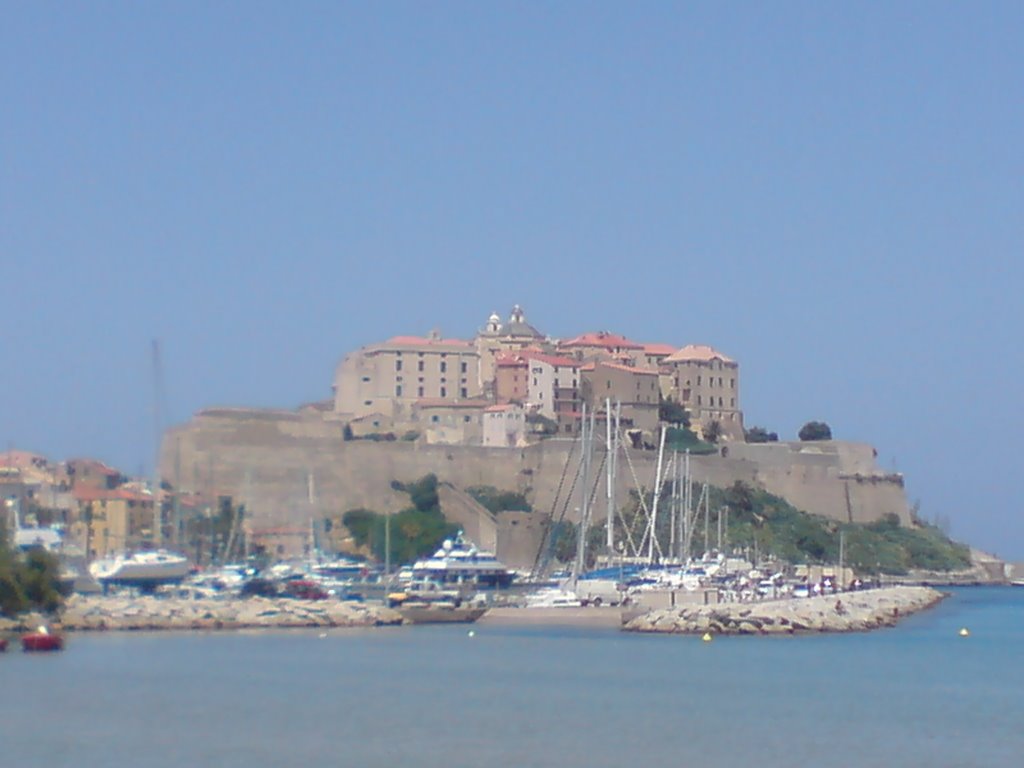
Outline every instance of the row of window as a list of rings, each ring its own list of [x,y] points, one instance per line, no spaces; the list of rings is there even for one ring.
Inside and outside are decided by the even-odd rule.
[[[403,361],[400,359],[396,359],[395,364],[395,371],[403,371]],[[421,372],[425,370],[425,361],[421,359],[417,361],[417,370]],[[439,366],[439,370],[443,373],[447,371],[447,362],[441,359]],[[460,362],[460,372],[464,374],[468,372],[468,364],[465,362]]]
[[[403,385],[399,384],[395,388],[395,397],[403,397]],[[439,389],[439,397],[446,399],[448,388],[442,385]],[[468,387],[461,387],[459,390],[461,398],[468,398]],[[417,386],[417,397],[421,398],[425,396],[425,388],[422,386]],[[370,404],[368,400],[366,404]]]
[[[710,388],[716,386],[716,377],[712,376],[708,378],[707,384]],[[717,377],[717,387],[724,387],[724,377]],[[729,388],[735,389],[735,378],[729,378]],[[702,376],[698,375],[696,378],[696,386],[702,386]],[[686,386],[690,386],[691,382],[687,379]]]
[[[724,407],[724,398],[718,396],[717,401],[717,405],[720,407]],[[715,404],[715,399],[713,396],[708,398],[707,405],[714,406]],[[701,395],[697,395],[697,405],[703,405],[703,399]],[[735,398],[730,398],[730,407],[735,409]]]

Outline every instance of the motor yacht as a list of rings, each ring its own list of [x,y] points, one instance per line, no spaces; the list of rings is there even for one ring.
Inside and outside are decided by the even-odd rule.
[[[503,588],[510,586],[514,577],[514,572],[501,563],[492,552],[479,549],[471,542],[466,539],[460,531],[455,540],[445,540],[441,547],[429,558],[417,561],[412,567],[413,578],[432,580],[447,585],[469,585],[480,589]]]

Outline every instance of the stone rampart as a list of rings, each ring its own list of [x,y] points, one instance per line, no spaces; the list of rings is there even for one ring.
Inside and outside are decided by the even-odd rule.
[[[556,438],[523,448],[431,445],[422,442],[343,440],[343,425],[315,414],[218,408],[201,412],[186,424],[165,433],[161,459],[162,475],[180,490],[227,495],[245,503],[254,527],[300,526],[315,518],[360,507],[391,513],[409,504],[406,496],[393,492],[392,480],[411,481],[430,473],[461,489],[479,484],[524,493],[539,513],[577,519],[580,497],[576,475],[580,449],[575,441]],[[830,441],[816,444],[782,443],[755,446],[729,443],[726,456],[692,457],[692,473],[695,481],[725,487],[738,480],[757,485],[786,498],[798,508],[840,520],[869,521],[891,512],[907,523],[910,517],[901,478],[877,472],[871,447]],[[620,460],[616,495],[622,504],[636,486],[654,487],[656,451],[630,451],[630,461]],[[596,450],[593,493],[600,509],[604,504],[603,450]],[[568,495],[575,482],[576,494]]]

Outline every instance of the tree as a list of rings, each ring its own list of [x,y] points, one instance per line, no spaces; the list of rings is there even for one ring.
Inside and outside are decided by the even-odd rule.
[[[0,524],[0,614],[11,616],[29,609],[52,612],[59,607],[63,596],[60,589],[59,577],[60,563],[54,555],[41,549],[32,549],[24,553],[18,551],[9,545],[5,526]]]
[[[713,420],[704,428],[703,432],[704,440],[715,445],[721,437],[722,433],[721,425],[719,421]]]
[[[765,428],[758,426],[752,426],[749,430],[745,430],[745,441],[748,443],[757,443],[778,442],[778,434],[774,432],[768,432]]]
[[[800,441],[832,440],[832,435],[831,430],[828,424],[824,422],[810,421],[805,424],[800,430],[798,434]]]
[[[663,399],[659,405],[659,418],[661,421],[688,428],[690,425],[689,413],[685,407],[671,399]]]

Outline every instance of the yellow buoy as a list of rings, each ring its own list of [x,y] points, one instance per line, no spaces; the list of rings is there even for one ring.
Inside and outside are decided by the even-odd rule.
[[[711,634],[706,632],[702,637],[702,641],[706,643],[711,642],[713,638]]]
[[[959,636],[962,637],[968,637],[970,634],[969,630],[965,627],[964,627],[959,630]]]

